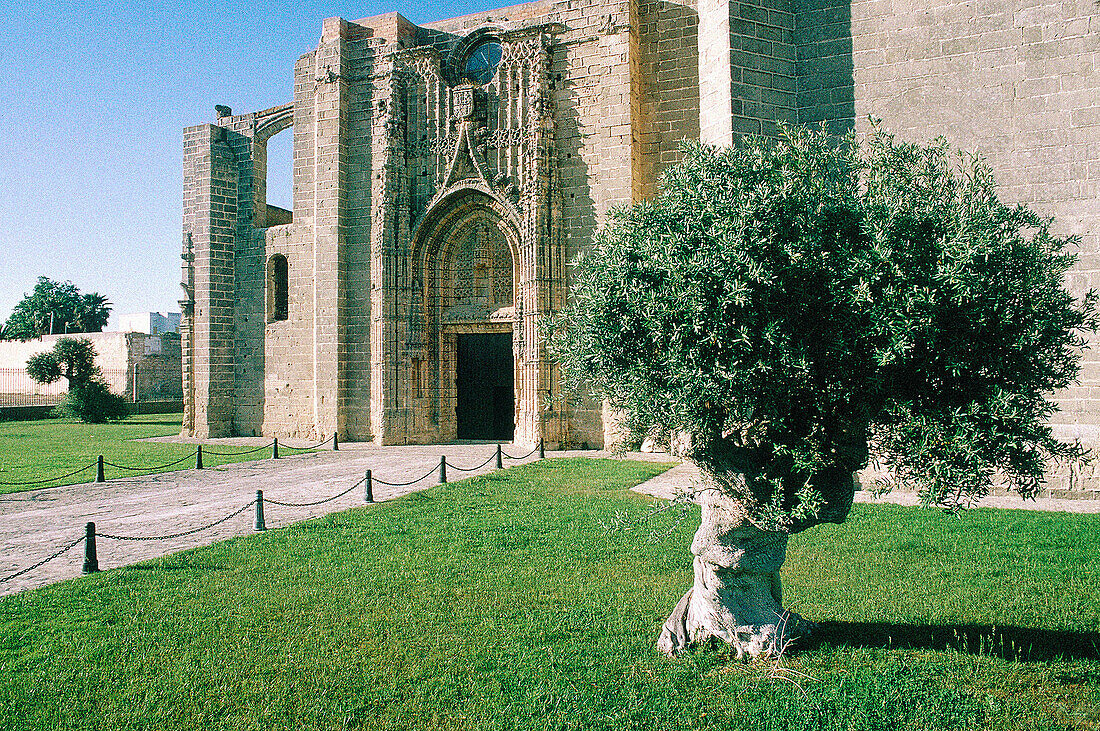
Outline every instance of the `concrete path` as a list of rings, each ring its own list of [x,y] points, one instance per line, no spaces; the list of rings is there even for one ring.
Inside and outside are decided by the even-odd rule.
[[[311,507],[281,507],[267,500],[302,503],[324,499],[347,490],[372,470],[374,499],[382,501],[438,484],[439,456],[447,455],[449,482],[494,470],[495,444],[378,447],[370,443],[345,443],[338,452],[326,450],[275,459],[237,463],[204,470],[188,470],[45,489],[0,496],[0,579],[30,566],[80,538],[80,543],[46,564],[0,585],[0,596],[82,575],[84,524],[93,520],[98,535],[151,536],[174,534],[205,526],[253,502],[256,490],[264,490],[266,527],[273,528],[365,504],[362,485],[333,501]],[[232,519],[193,535],[154,541],[122,541],[98,537],[96,542],[100,569],[112,568],[253,532],[255,510],[251,506]],[[205,443],[212,449],[258,445],[265,440],[244,438]],[[551,456],[607,456],[591,452],[556,452]],[[380,481],[404,482],[424,477],[410,486],[390,487]],[[506,445],[504,451],[517,457],[530,450]],[[504,467],[538,459],[537,454],[522,460],[504,459]],[[456,467],[472,467],[489,462],[473,472],[459,471]]]
[[[983,499],[976,507],[983,507],[1079,513],[1100,513],[1100,500],[1076,500],[1041,498],[1034,500],[1026,500],[1016,495],[991,495]],[[698,469],[691,463],[682,463],[662,474],[632,489],[663,499],[671,499],[678,489],[683,489],[698,483]],[[869,492],[857,491],[855,498],[855,502],[872,503],[878,502],[914,506],[921,504],[915,493],[893,492],[876,499]]]

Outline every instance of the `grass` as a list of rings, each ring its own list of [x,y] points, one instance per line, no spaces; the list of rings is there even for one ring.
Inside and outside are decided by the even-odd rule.
[[[153,437],[179,435],[181,428],[181,414],[131,416],[119,422],[107,424],[85,424],[74,420],[58,419],[0,422],[0,494],[92,481],[96,475],[94,464],[98,455],[103,455],[106,461],[125,466],[142,467],[165,465],[187,457],[195,452],[195,445],[142,442],[137,440]],[[269,450],[234,456],[219,456],[204,450],[204,467],[270,457]],[[195,467],[193,457],[173,466],[141,472],[105,467],[106,479]],[[5,484],[1,483],[35,482],[73,472],[82,468],[87,468],[70,477],[31,485]],[[227,453],[244,452],[251,448],[217,446],[214,450]],[[298,450],[287,450],[287,454],[297,454]]]
[[[774,664],[743,664],[719,647],[704,647],[670,661],[654,650],[659,627],[691,580],[690,545],[695,515],[653,542],[631,533],[606,534],[602,526],[618,509],[642,513],[647,503],[626,488],[662,470],[654,464],[591,460],[549,460],[423,491],[393,502],[357,509],[0,599],[0,728],[9,729],[745,729],[1080,729],[1100,726],[1100,653],[1097,649],[1100,576],[1100,516],[978,510],[959,518],[914,508],[858,505],[846,525],[817,528],[793,538],[784,572],[786,605],[824,624],[818,640]]]

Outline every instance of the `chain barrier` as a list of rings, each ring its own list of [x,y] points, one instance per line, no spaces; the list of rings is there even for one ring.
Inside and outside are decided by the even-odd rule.
[[[253,506],[257,506],[256,530],[263,530],[262,501],[284,507],[311,507],[331,502],[344,496],[366,483],[376,482],[381,485],[396,487],[409,486],[427,478],[447,464],[445,455],[439,468],[434,467],[422,476],[408,482],[390,482],[372,477],[370,473],[338,494],[321,500],[299,503],[262,499],[262,491],[257,491],[257,497],[237,510],[213,522],[190,530],[159,536],[126,536],[95,532],[92,524],[88,523],[88,536],[76,539],[49,556],[26,568],[0,578],[2,584],[32,571],[59,557],[87,539],[94,554],[94,536],[112,540],[139,542],[180,538],[203,532],[237,517]],[[451,464],[452,468],[467,473],[483,468],[500,455],[509,459],[526,459],[540,450],[538,446],[522,457],[515,457],[503,453],[498,446],[497,451],[476,467],[465,468]],[[169,464],[147,468],[138,468],[107,462],[103,464],[119,469],[135,471],[145,471],[168,468],[198,455],[197,451]],[[96,462],[72,472],[50,479],[19,483],[0,483],[4,485],[35,484],[63,479],[97,466]],[[265,445],[258,448],[237,454],[247,454],[269,448],[273,445]],[[335,437],[331,437],[312,447],[296,448],[302,450],[320,447]],[[236,456],[223,453],[207,452],[221,456]],[[374,502],[368,490],[367,502]],[[86,565],[85,572],[89,570]]]
[[[533,455],[538,451],[539,447],[536,445],[531,451],[524,455],[520,456],[514,456],[510,455],[505,452],[502,452],[502,457],[506,459],[519,460],[525,459]]]
[[[376,477],[372,478],[374,483],[392,487],[405,487],[419,482],[436,473],[439,467],[433,467],[424,475],[411,481],[394,483],[382,480]]]
[[[93,462],[88,465],[66,474],[55,477],[29,481],[5,482],[0,482],[0,485],[19,486],[43,484],[65,479],[76,475],[82,472],[96,467],[98,462]]]
[[[0,585],[36,569],[49,562],[59,557],[85,540],[83,535],[55,553],[31,566],[4,577],[0,579]]]
[[[143,471],[152,471],[172,467],[190,460],[196,456],[198,452],[196,451],[180,459],[173,462],[161,465],[149,467],[133,467],[114,463],[104,460],[104,465],[113,467],[119,469],[138,472]]]
[[[253,500],[234,512],[218,520],[201,527],[178,533],[160,536],[122,536],[97,532],[96,535],[103,538],[124,541],[141,541],[164,540],[177,538],[195,534],[216,526],[229,520],[239,515],[256,504],[257,500]]]
[[[97,467],[98,460],[68,473],[53,477],[22,481],[0,481],[0,486],[19,486],[42,485],[69,478],[87,470]],[[183,463],[196,457],[198,450],[177,460],[169,463],[154,466],[142,467],[129,466],[111,462],[104,460],[103,464],[121,470],[133,472],[150,472],[167,469]],[[274,442],[251,449],[239,452],[222,452],[203,449],[204,456],[234,457],[251,454],[272,448]],[[285,450],[304,451],[318,448],[332,441],[334,437],[330,437],[316,445],[301,447],[289,447],[285,445],[279,445]]]
[[[332,441],[333,437],[330,437],[325,439],[321,442],[315,445],[300,447],[293,447],[283,444],[279,445],[281,449],[286,450],[303,451],[305,450],[316,449]]]
[[[484,462],[474,467],[468,468],[464,468],[448,462],[448,466],[456,470],[464,472],[470,472],[475,471],[484,467],[494,460],[496,456],[495,453]]]
[[[323,504],[337,499],[346,495],[363,484],[367,480],[364,477],[341,493],[325,499],[311,502],[299,503],[277,501],[270,498],[265,497],[264,502],[279,506],[290,507],[309,507]]]
[[[249,450],[238,452],[222,452],[214,451],[204,448],[203,451],[204,456],[207,455],[229,457],[246,455],[269,449],[273,446],[273,443],[268,443]]]

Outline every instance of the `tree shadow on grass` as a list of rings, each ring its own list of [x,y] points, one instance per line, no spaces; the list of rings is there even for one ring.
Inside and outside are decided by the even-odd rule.
[[[802,647],[807,650],[825,644],[862,648],[954,650],[973,655],[982,655],[1015,661],[1100,660],[1100,633],[1045,630],[1041,629],[984,625],[911,625],[880,623],[858,623],[830,621],[824,622]]]

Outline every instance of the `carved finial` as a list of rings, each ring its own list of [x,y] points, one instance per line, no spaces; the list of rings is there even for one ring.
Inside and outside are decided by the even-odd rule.
[[[215,105],[215,109],[217,116],[219,120],[223,118],[232,116],[232,109],[228,106],[218,104],[220,105]]]

